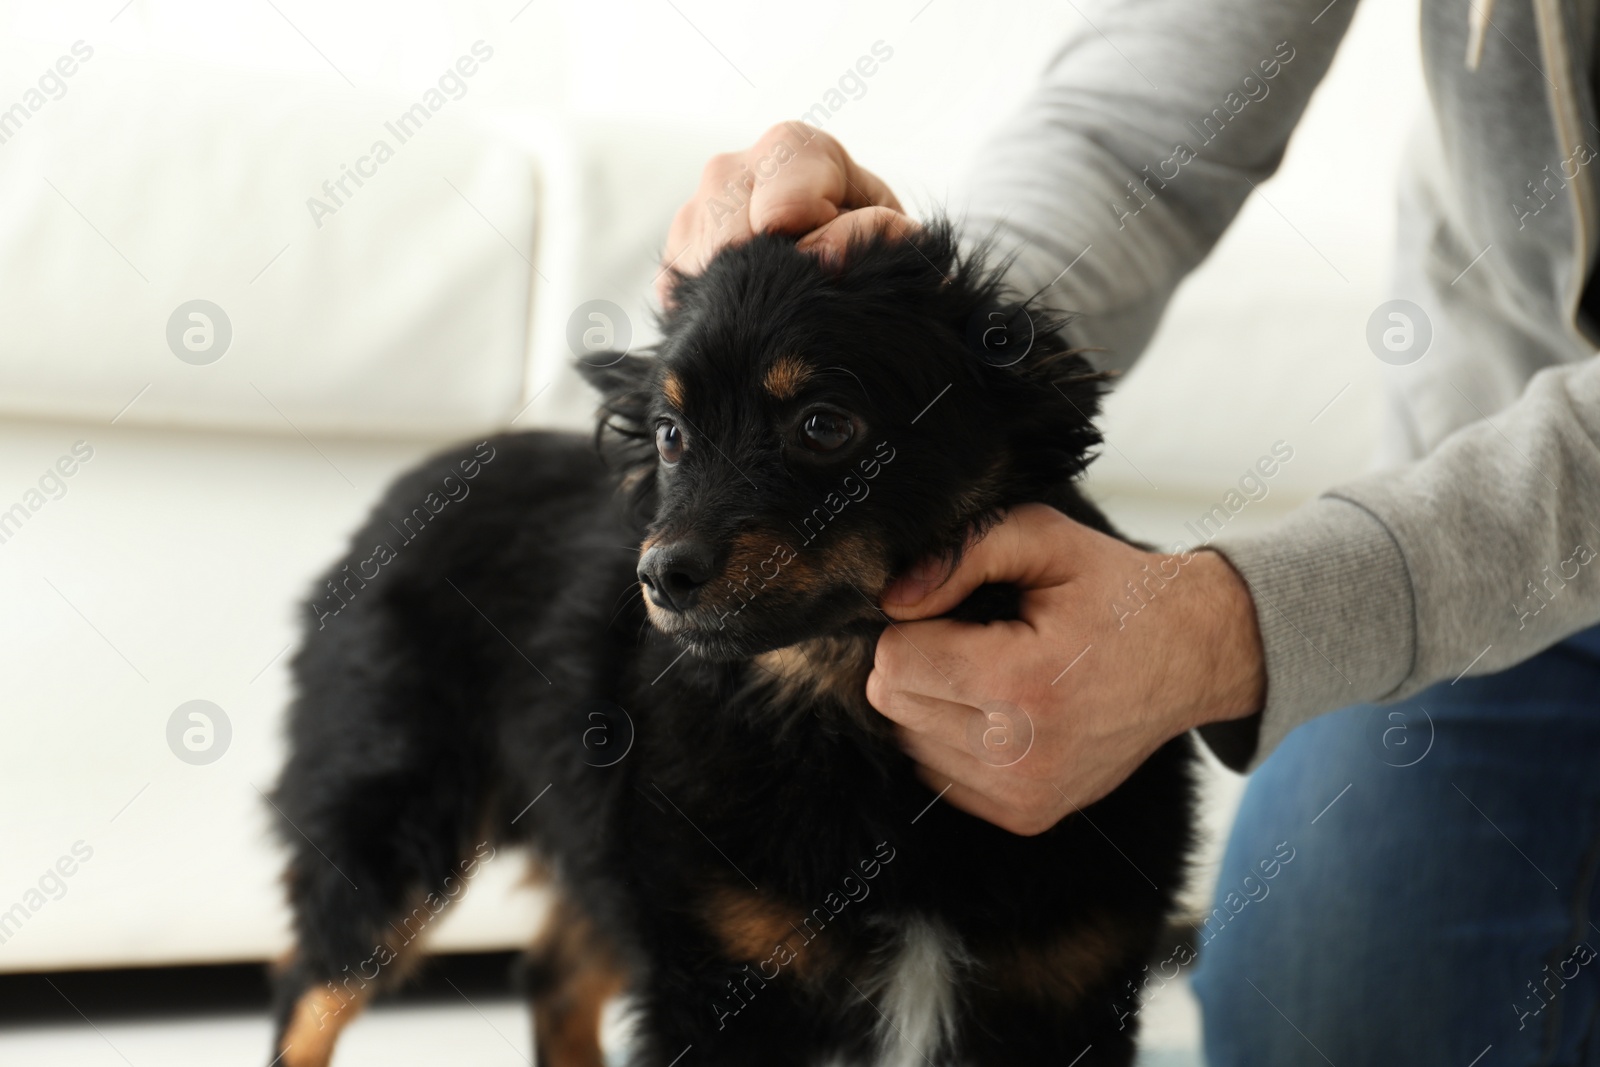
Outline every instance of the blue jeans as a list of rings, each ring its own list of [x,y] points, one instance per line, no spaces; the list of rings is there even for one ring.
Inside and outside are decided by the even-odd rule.
[[[1193,984],[1202,1007],[1209,1067],[1525,1067],[1529,1065],[1600,1065],[1600,657],[1600,629],[1596,627],[1502,673],[1440,685],[1393,707],[1353,706],[1296,729],[1251,778],[1229,841]]]

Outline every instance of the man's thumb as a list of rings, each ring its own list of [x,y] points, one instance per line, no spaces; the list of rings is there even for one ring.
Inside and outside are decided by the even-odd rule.
[[[1044,505],[1025,505],[1015,510],[983,537],[968,544],[958,566],[951,572],[947,561],[935,558],[920,561],[892,584],[883,595],[883,609],[892,617],[900,620],[927,618],[946,614],[982,584],[1008,582],[1028,588],[1064,581],[1068,569],[1060,551],[1059,539],[1076,525],[1064,516]]]
[[[930,557],[921,560],[893,582],[884,592],[882,599],[885,610],[898,618],[917,618],[939,614],[941,609],[928,610],[922,603],[952,577],[948,561],[937,557]],[[953,602],[959,602],[964,593]]]

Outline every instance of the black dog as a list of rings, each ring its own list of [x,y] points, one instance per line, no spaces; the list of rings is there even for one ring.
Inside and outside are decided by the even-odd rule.
[[[415,955],[408,949],[499,844],[530,845],[560,900],[527,971],[541,1065],[597,1067],[600,1004],[625,991],[638,1009],[638,1067],[752,1064],[1128,1065],[1135,1028],[1119,1009],[1165,926],[1190,848],[1192,743],[1186,736],[1164,746],[1116,792],[1037,837],[1017,837],[936,800],[862,694],[884,619],[875,604],[890,579],[926,555],[953,556],[1009,506],[1040,501],[1102,531],[1109,524],[1073,487],[1095,444],[1100,379],[1037,308],[1008,300],[991,270],[958,252],[949,225],[936,224],[906,239],[869,241],[833,267],[772,236],[723,251],[701,276],[679,278],[655,355],[593,358],[585,373],[604,395],[600,445],[556,433],[509,434],[436,458],[396,482],[319,594],[295,668],[290,759],[273,799],[282,812],[299,949],[279,974],[279,1044],[284,1067],[326,1064],[338,1029]],[[985,586],[956,615],[976,623],[1015,616],[1016,589]]]

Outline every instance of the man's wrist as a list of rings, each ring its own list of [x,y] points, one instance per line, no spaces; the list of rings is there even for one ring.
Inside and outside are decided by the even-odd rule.
[[[1192,726],[1243,719],[1258,713],[1264,707],[1266,686],[1265,655],[1255,607],[1248,585],[1227,559],[1212,550],[1198,551],[1189,566],[1199,580],[1199,596],[1194,598],[1195,616],[1190,622],[1203,649],[1205,666],[1192,709]]]

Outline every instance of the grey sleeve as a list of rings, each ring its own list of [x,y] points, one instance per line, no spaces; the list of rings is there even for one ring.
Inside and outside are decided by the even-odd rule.
[[[970,242],[991,240],[997,252],[1016,257],[1007,276],[1021,292],[1043,291],[1046,304],[1077,315],[1068,332],[1101,368],[1129,366],[1143,349],[1176,285],[1206,256],[1254,187],[1273,173],[1314,89],[1325,74],[1356,6],[1353,0],[1123,0],[1109,3],[1080,0],[1081,26],[1052,60],[1032,98],[983,145],[970,180],[964,232]]]
[[[1259,764],[1291,729],[1314,716],[1355,702],[1402,700],[1435,683],[1506,669],[1600,619],[1600,357],[1539,372],[1512,407],[1454,433],[1429,455],[1402,468],[1368,476],[1303,506],[1268,532],[1215,543],[1251,587],[1266,656],[1268,696],[1261,716],[1201,731],[1220,757],[1238,770]]]
[[[1258,764],[1296,724],[1354,702],[1403,699],[1438,681],[1504,669],[1600,619],[1600,359],[1538,374],[1515,406],[1463,429],[1417,463],[1345,486],[1300,509],[1270,532],[1217,543],[1252,588],[1267,659],[1267,700],[1261,715],[1201,731],[1226,762],[1240,769]],[[1078,316],[1068,330],[1102,367],[1126,367],[1141,353],[1176,285],[1205,257],[1256,184],[1269,177],[1348,25],[1355,5],[1344,0],[1122,0],[1111,5],[1081,3],[1084,25],[1053,59],[1037,92],[985,145],[971,181],[965,234],[1015,258],[1008,276],[1017,288]]]

